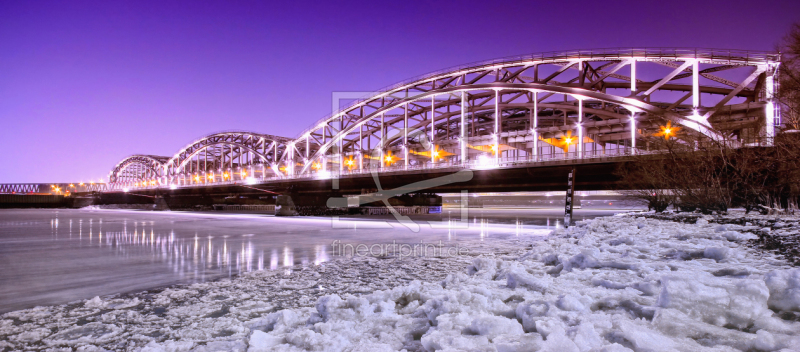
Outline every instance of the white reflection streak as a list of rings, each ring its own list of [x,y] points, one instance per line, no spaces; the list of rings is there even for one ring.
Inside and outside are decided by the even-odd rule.
[[[317,245],[316,248],[316,255],[315,264],[318,265],[329,260],[327,253],[327,246],[323,245]]]
[[[247,270],[248,272],[253,270],[252,262],[253,260],[253,246],[251,241],[248,241],[248,243],[246,253],[246,260]]]
[[[278,253],[277,249],[272,249],[272,252],[270,258],[270,270],[276,270],[278,266]]]
[[[223,264],[225,265],[229,265],[229,261],[227,245],[227,241],[225,238],[223,246]]]
[[[283,266],[287,267],[293,265],[293,253],[291,253],[290,248],[287,246],[288,247],[284,247],[284,255]]]

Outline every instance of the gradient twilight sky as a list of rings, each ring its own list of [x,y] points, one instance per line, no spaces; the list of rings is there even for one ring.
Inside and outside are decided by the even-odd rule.
[[[4,0],[0,6],[0,183],[85,181],[104,177],[119,160],[130,154],[172,155],[195,138],[221,130],[245,130],[294,137],[331,110],[333,91],[372,91],[414,76],[455,65],[499,57],[544,51],[614,47],[698,47],[770,50],[795,21],[800,21],[800,1],[476,1],[430,2],[404,1],[46,1]]]

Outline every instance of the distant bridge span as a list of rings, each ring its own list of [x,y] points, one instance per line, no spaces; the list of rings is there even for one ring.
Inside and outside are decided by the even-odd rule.
[[[133,155],[120,161],[109,175],[108,191],[163,189],[223,189],[244,185],[278,189],[300,183],[354,190],[355,180],[370,189],[372,171],[391,180],[413,180],[467,168],[477,170],[475,174],[518,177],[521,169],[530,178],[546,177],[545,170],[560,170],[559,164],[576,164],[602,171],[593,176],[600,182],[607,167],[644,153],[659,153],[646,143],[654,134],[674,125],[682,128],[677,140],[702,138],[723,139],[739,145],[770,145],[780,121],[780,110],[773,100],[777,83],[775,77],[780,60],[779,54],[729,50],[660,48],[656,49],[607,49],[534,54],[465,65],[436,72],[390,86],[318,121],[294,139],[249,131],[218,132],[195,140],[172,156]],[[534,182],[514,183],[522,189],[536,188]]]

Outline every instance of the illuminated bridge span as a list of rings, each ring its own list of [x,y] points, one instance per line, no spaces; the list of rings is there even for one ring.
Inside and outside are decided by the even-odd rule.
[[[462,169],[512,168],[568,160],[577,164],[653,151],[646,141],[655,134],[686,141],[700,138],[725,139],[739,145],[770,144],[781,121],[777,104],[773,103],[779,54],[707,49],[617,49],[534,54],[455,67],[396,84],[322,119],[293,139],[247,131],[219,132],[197,139],[172,156],[133,155],[119,162],[109,176],[111,190],[162,187],[176,188],[236,184],[265,184],[296,179],[318,179],[374,172],[400,174],[407,172],[436,174],[436,169]]]

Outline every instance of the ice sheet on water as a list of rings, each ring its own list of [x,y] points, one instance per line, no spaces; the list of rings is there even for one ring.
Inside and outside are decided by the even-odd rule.
[[[518,261],[500,260],[488,257],[475,260],[467,270],[468,277],[451,276],[439,285],[413,284],[413,306],[408,301],[408,287],[373,293],[365,297],[370,304],[355,304],[352,297],[322,297],[316,310],[301,318],[310,322],[320,318],[331,325],[367,321],[374,324],[350,324],[346,334],[329,329],[322,332],[333,350],[357,345],[373,337],[374,326],[391,322],[395,334],[407,336],[405,341],[395,339],[394,348],[414,346],[417,335],[424,350],[528,350],[533,349],[571,351],[607,350],[664,350],[687,351],[729,349],[779,349],[791,345],[798,338],[790,327],[792,323],[781,320],[768,307],[771,289],[765,281],[764,273],[774,268],[774,260],[767,261],[740,242],[748,236],[719,236],[730,230],[710,227],[704,218],[697,225],[669,224],[673,230],[665,230],[658,220],[615,218],[595,220],[560,233],[522,255]],[[288,333],[275,330],[265,333],[276,337],[313,329],[307,324],[295,324]],[[791,275],[771,274],[774,287],[790,287]],[[310,341],[283,340],[285,348],[302,347]],[[623,235],[637,240],[610,241],[614,235]],[[673,256],[676,247],[693,255]],[[556,274],[551,271],[561,264],[564,269]],[[416,326],[414,333],[403,328]],[[716,275],[725,272],[746,274]],[[635,246],[643,241],[651,246]],[[396,309],[410,306],[415,309]]]
[[[800,310],[800,269],[793,269],[771,253],[758,253],[743,243],[752,237],[746,226],[708,224],[708,219],[700,218],[693,225],[620,215],[583,222],[567,230],[560,230],[544,241],[531,239],[473,244],[486,250],[477,257],[440,259],[430,258],[335,260],[325,264],[281,272],[255,272],[230,280],[184,286],[126,297],[95,298],[74,304],[6,313],[0,321],[0,334],[7,350],[73,347],[82,350],[200,351],[223,350],[273,351],[321,350],[326,351],[464,350],[479,351],[647,351],[778,350],[800,346],[800,323],[785,319]]]

